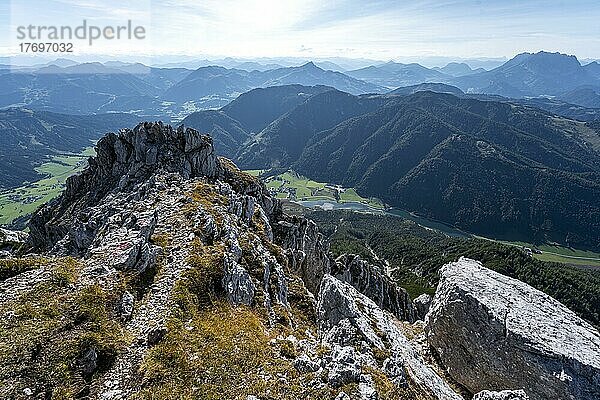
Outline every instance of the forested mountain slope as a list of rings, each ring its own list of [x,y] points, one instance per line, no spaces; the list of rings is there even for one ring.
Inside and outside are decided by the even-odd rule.
[[[595,199],[600,198],[600,155],[594,148],[594,133],[587,135],[588,127],[582,128],[574,122],[557,121],[541,111],[515,105],[458,98],[450,95],[422,92],[390,102],[377,111],[345,121],[329,131],[319,133],[320,138],[305,148],[295,167],[298,171],[317,180],[324,180],[356,187],[362,194],[379,196],[391,204],[457,225],[471,231],[502,236],[525,237],[599,247],[597,229],[600,224],[600,209]]]

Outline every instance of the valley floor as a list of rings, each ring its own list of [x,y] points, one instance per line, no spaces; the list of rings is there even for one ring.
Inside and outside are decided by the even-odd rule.
[[[29,183],[18,188],[6,190],[0,193],[0,225],[9,225],[18,219],[32,213],[40,206],[58,196],[63,191],[66,179],[70,176],[83,169],[85,165],[85,160],[94,153],[93,147],[90,147],[80,154],[63,154],[54,156],[51,161],[46,162],[37,167],[36,171],[46,176],[35,182]]]
[[[338,185],[314,181],[291,171],[273,175],[264,170],[248,170],[250,174],[261,177],[274,197],[289,201],[310,209],[322,209],[327,211],[344,209],[356,211],[391,215],[412,221],[425,228],[440,232],[448,236],[465,238],[472,237],[494,241],[504,244],[518,247],[525,252],[529,249],[536,249],[529,255],[541,261],[560,263],[583,268],[596,270],[600,269],[600,253],[567,247],[554,243],[539,245],[524,242],[497,240],[492,238],[473,235],[451,226],[403,210],[391,208],[376,198],[366,198],[361,196],[352,188],[344,188]],[[37,167],[37,171],[48,176],[40,180],[15,189],[8,190],[0,193],[0,225],[18,224],[42,204],[56,197],[62,192],[67,177],[81,170],[87,157],[94,154],[94,150],[91,146],[79,155],[70,154],[58,155],[51,160]]]
[[[566,264],[583,268],[600,269],[600,253],[572,248],[553,243],[539,245],[523,242],[498,240],[491,238],[474,235],[443,223],[426,218],[407,211],[388,207],[379,200],[374,198],[365,198],[361,196],[352,188],[344,188],[334,184],[317,182],[291,171],[275,175],[269,175],[268,171],[260,170],[245,171],[255,176],[261,176],[271,193],[275,197],[293,202],[310,209],[322,209],[327,211],[343,209],[364,212],[382,213],[410,220],[425,228],[434,230],[452,237],[485,239],[512,246],[516,246],[537,260]],[[527,249],[532,249],[531,253]]]

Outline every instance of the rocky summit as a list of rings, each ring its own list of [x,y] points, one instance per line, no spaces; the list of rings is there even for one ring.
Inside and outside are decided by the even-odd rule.
[[[83,172],[68,179],[64,194],[39,209],[30,221],[29,236],[3,230],[0,269],[0,399],[232,399],[251,400],[290,399],[445,399],[598,399],[600,346],[598,332],[556,301],[522,283],[490,271],[474,261],[463,259],[445,266],[435,297],[422,296],[414,301],[378,267],[350,253],[334,258],[315,223],[302,217],[286,215],[261,181],[215,154],[211,138],[191,129],[175,128],[159,123],[142,123],[134,129],[108,134],[97,143],[96,154]]]

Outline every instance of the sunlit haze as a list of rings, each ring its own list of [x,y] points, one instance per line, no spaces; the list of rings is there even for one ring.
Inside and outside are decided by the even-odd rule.
[[[474,58],[494,57],[509,58],[520,52],[545,50],[573,54],[582,59],[600,57],[600,25],[597,20],[600,10],[600,2],[596,1],[375,1],[339,0],[326,2],[319,0],[239,0],[235,1],[213,0],[120,1],[62,0],[31,0],[26,2],[18,1],[4,1],[0,8],[2,26],[6,28],[1,37],[1,54],[5,56],[17,54],[16,28],[20,25],[79,25],[83,19],[98,25],[122,24],[130,20],[145,27],[149,37],[142,43],[131,41],[100,41],[92,46],[80,46],[77,54],[124,56],[132,54],[158,57],[165,55],[255,57],[338,57],[405,60],[433,57]]]

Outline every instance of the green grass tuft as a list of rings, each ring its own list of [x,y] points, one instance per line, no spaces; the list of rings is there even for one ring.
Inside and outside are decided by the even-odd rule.
[[[99,286],[89,286],[75,291],[72,286],[81,267],[76,260],[69,258],[50,260],[48,266],[52,272],[52,279],[37,284],[19,298],[0,306],[0,315],[4,316],[0,322],[0,397],[9,398],[21,395],[24,388],[30,388],[35,393],[51,399],[73,398],[92,376],[83,376],[80,359],[85,350],[94,349],[98,355],[98,372],[108,367],[121,347],[126,343],[125,335],[115,316],[114,309],[120,294],[104,292]]]

